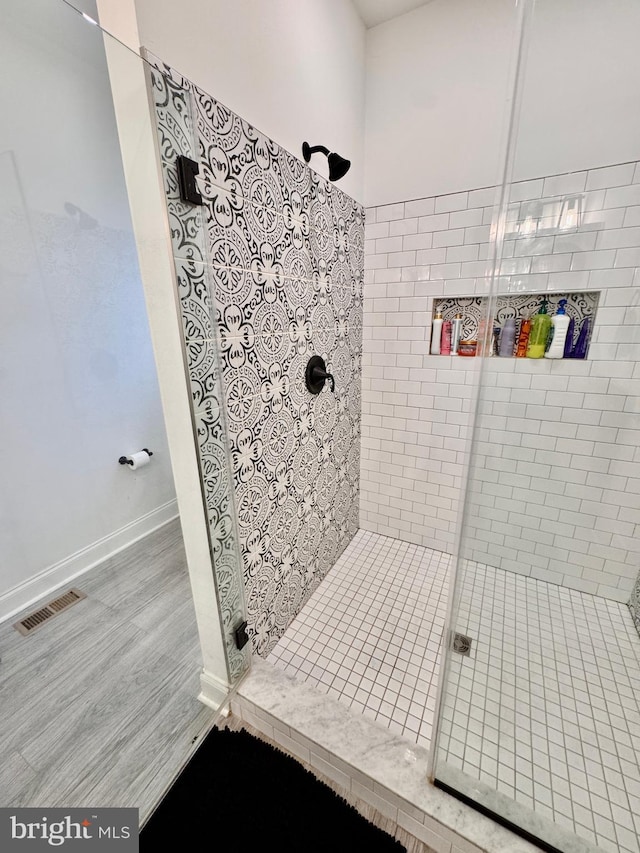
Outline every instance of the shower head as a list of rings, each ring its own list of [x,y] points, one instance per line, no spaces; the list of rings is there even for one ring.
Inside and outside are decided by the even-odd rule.
[[[329,170],[329,179],[332,181],[337,181],[345,175],[349,169],[351,164],[350,161],[333,152],[329,154],[328,158]]]
[[[329,180],[336,181],[343,177],[350,168],[351,162],[335,152],[329,152],[329,149],[321,145],[310,147],[307,142],[303,142],[302,151],[305,162],[309,162],[312,154],[318,152],[324,153],[328,157],[329,173]]]

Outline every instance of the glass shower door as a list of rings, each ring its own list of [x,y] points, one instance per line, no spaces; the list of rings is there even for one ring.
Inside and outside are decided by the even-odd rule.
[[[537,0],[527,24],[525,67],[518,98],[519,120],[510,137],[511,180],[496,220],[497,258],[490,288],[476,306],[484,346],[441,689],[434,775],[437,784],[550,851],[640,851],[640,811],[640,640],[632,595],[638,572],[640,498],[638,374],[640,229],[636,224],[640,201],[637,122],[624,120],[624,104],[637,103],[640,92],[629,34],[640,24],[637,10],[622,2],[580,4]],[[501,345],[515,325],[513,344]],[[595,81],[586,94],[584,79]]]

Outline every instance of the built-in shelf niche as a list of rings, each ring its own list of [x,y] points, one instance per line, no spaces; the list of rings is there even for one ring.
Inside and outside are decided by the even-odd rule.
[[[589,320],[589,334],[587,344],[587,358],[595,321],[600,294],[599,290],[580,293],[540,293],[506,294],[497,296],[494,326],[503,327],[506,320],[512,317],[516,320],[516,343],[521,321],[534,316],[539,311],[543,298],[547,300],[547,312],[551,317],[556,314],[560,299],[567,299],[566,314],[575,321],[573,344],[575,344],[583,322],[588,316]],[[451,321],[460,313],[463,319],[462,340],[477,340],[480,321],[485,318],[487,297],[467,296],[435,298],[433,302],[433,316],[440,312],[444,321]]]

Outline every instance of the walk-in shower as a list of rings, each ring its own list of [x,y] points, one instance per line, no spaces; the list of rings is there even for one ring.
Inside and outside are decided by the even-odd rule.
[[[573,50],[593,76],[602,74],[629,25],[624,4],[593,5],[585,18],[571,7],[542,1],[516,6],[511,23],[515,54],[505,87],[506,141],[491,184],[363,208],[245,120],[150,54],[148,76],[156,116],[195,430],[230,681],[236,685],[249,669],[251,651],[404,738],[432,750],[432,782],[544,846],[569,853],[597,848],[637,853],[639,696],[632,683],[639,666],[640,641],[627,605],[636,576],[636,318],[638,169],[632,131],[622,127],[601,161],[596,150],[575,150],[545,111],[551,68],[562,68]],[[573,333],[567,359],[536,358],[493,348],[494,329],[525,330],[542,310],[553,316],[565,304]],[[430,346],[434,319],[460,320],[462,341],[476,343],[451,356]],[[550,34],[578,28],[586,41],[596,39],[605,14],[612,38],[589,55]],[[180,156],[195,161],[197,194],[181,196],[176,167]],[[236,631],[246,621],[251,644],[239,649]],[[542,122],[548,142],[544,150],[532,135]]]
[[[278,667],[412,742],[431,748],[434,784],[549,851],[639,851],[640,637],[637,632],[638,520],[638,281],[639,127],[621,118],[625,98],[611,73],[631,22],[626,4],[537,4],[521,5],[503,179],[497,185],[384,205],[366,210],[363,366],[363,423],[360,531],[268,658]],[[493,350],[494,329],[527,329],[546,299],[550,316],[566,303],[573,337],[562,359],[528,358]],[[592,133],[579,109],[579,87],[566,82],[565,107],[579,112],[572,134],[551,110],[547,92],[579,58],[582,75],[601,81],[592,115],[608,116],[606,155],[581,150],[580,140]],[[463,339],[472,340],[481,358],[429,354],[434,317],[451,322],[461,317]],[[548,141],[544,158],[539,151],[542,128]],[[546,161],[565,168],[545,172]]]
[[[436,158],[422,135],[400,141],[425,148],[429,182],[409,182],[365,207],[339,188],[350,162],[321,145],[291,152],[192,79],[143,49],[143,60],[108,39],[97,86],[111,132],[98,134],[119,180],[90,185],[71,170],[63,188],[45,180],[35,155],[16,168],[14,154],[0,153],[1,210],[14,315],[37,290],[46,308],[34,320],[63,317],[56,333],[38,334],[39,369],[27,375],[34,391],[21,409],[14,381],[11,412],[21,410],[27,426],[5,421],[15,449],[28,430],[34,443],[57,390],[48,353],[92,344],[80,361],[83,394],[71,394],[65,415],[86,417],[110,449],[106,491],[135,473],[116,461],[134,450],[150,447],[154,459],[139,475],[156,472],[171,452],[203,658],[201,699],[218,709],[252,680],[285,673],[306,684],[304,711],[318,701],[326,730],[341,712],[353,714],[365,756],[368,725],[377,733],[376,749],[401,752],[392,774],[421,767],[419,786],[447,803],[424,838],[437,853],[525,851],[522,835],[544,851],[640,853],[639,370],[640,112],[637,110],[639,12],[624,0],[491,0],[492,19],[484,6],[436,0],[404,24],[371,33],[370,70],[411,55],[404,43],[418,34],[444,43],[464,30],[447,65],[390,99],[381,74],[370,72],[365,158],[382,126],[413,127],[417,102],[444,120],[447,162],[441,147]],[[131,437],[131,447],[112,440],[99,413],[110,411],[102,391],[119,370],[106,339],[132,344],[127,317],[107,328],[95,328],[97,313],[133,291],[136,239],[168,431],[142,437],[125,414],[113,412],[108,422]],[[499,77],[504,96],[504,149],[488,144],[487,115],[480,115],[473,146],[455,136],[458,116],[445,110],[463,89],[469,110],[482,95],[471,68],[462,67],[479,31],[490,42],[487,57],[508,37],[515,46],[509,72],[496,61],[493,82]],[[568,317],[563,359],[526,354],[529,330]],[[53,522],[33,545],[50,549],[73,522],[66,501],[45,494]],[[521,836],[502,848],[474,830],[472,807]],[[143,394],[155,428],[163,425],[158,402],[138,373],[121,382],[133,407]],[[87,28],[95,43],[106,36],[64,3],[73,18],[71,47],[90,52],[77,27]],[[7,326],[6,339],[18,365],[31,326]],[[47,456],[46,471],[76,464],[75,447]],[[43,105],[42,80],[20,65],[34,102]],[[314,150],[327,155],[328,180],[307,165]],[[22,453],[7,457],[4,471],[19,485]],[[98,471],[92,443],[82,457],[88,473]],[[196,628],[182,611],[188,655]],[[32,155],[42,150],[35,123],[27,146]],[[462,342],[457,354],[448,349],[454,323]],[[420,809],[416,806],[405,825],[419,833]],[[94,289],[82,290],[82,269],[92,269]],[[140,194],[140,176],[155,183],[155,195]],[[379,802],[386,780],[376,780],[369,803]],[[69,100],[72,116],[82,115],[82,101]],[[148,238],[147,214],[161,226]],[[283,708],[286,688],[271,691]],[[111,594],[103,578],[92,589]],[[44,188],[34,215],[35,186]],[[91,146],[82,155],[91,175]],[[151,617],[136,613],[140,631]]]

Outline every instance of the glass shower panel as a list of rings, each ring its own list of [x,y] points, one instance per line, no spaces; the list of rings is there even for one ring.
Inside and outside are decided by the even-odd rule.
[[[171,234],[171,243],[183,337],[183,353],[191,389],[191,415],[196,439],[200,481],[208,525],[208,532],[218,603],[222,622],[229,683],[234,687],[250,667],[250,649],[247,640],[241,549],[233,487],[228,413],[225,403],[221,354],[217,321],[219,310],[215,295],[216,270],[207,260],[208,223],[204,207],[185,200],[178,174],[179,160],[198,161],[206,144],[198,135],[204,116],[198,115],[191,82],[151,55],[147,55],[146,71]],[[218,234],[223,253],[228,252],[232,242]],[[226,199],[220,203],[229,214],[232,204]],[[245,273],[234,269],[234,273],[242,277]],[[238,630],[245,636],[242,643]]]
[[[28,7],[16,1],[4,4],[0,46],[6,69],[0,88],[0,106],[5,117],[0,130],[0,280],[3,286],[3,309],[0,315],[0,374],[3,487],[0,496],[0,550],[2,566],[0,620],[20,610],[82,570],[87,552],[97,564],[118,546],[144,535],[176,515],[176,497],[137,250],[150,251],[139,232],[134,235],[122,152],[126,150],[129,175],[153,160],[153,148],[145,144],[144,125],[149,119],[144,59],[98,28],[95,0],[84,0],[77,9],[65,2],[33,1]],[[193,431],[202,453],[203,504],[209,509],[230,503],[225,441],[218,435],[211,405],[204,414],[202,400],[213,401],[217,372],[215,342],[190,320],[209,306],[204,298],[200,304],[194,292],[176,294],[189,335],[183,355],[194,402]],[[211,518],[209,533],[231,685],[246,671],[248,656],[237,649],[234,631],[243,618],[243,599],[230,509],[217,526]],[[148,467],[131,477],[118,459],[148,446],[154,455]],[[119,591],[141,602],[155,594],[132,576]],[[197,626],[191,609],[191,633],[194,667],[199,659]],[[149,200],[137,197],[138,211]],[[156,83],[164,79],[162,72],[154,71]],[[116,578],[109,593],[116,600]],[[145,231],[144,240],[157,240]]]
[[[243,562],[247,628],[253,653],[266,657],[355,534],[358,521],[364,214],[361,206],[216,98],[149,54],[152,91],[188,359],[194,370],[194,415],[198,424],[202,478],[212,530],[223,553],[236,531]],[[184,203],[178,191],[177,162],[180,156],[196,161],[201,204]],[[313,355],[322,357],[333,378],[320,393],[312,393],[304,378]],[[232,660],[240,676],[248,665],[249,646]]]
[[[632,34],[640,27],[640,9],[624,2],[582,3],[539,0],[531,5],[522,60],[525,71],[516,110],[520,117],[510,139],[511,172],[507,196],[496,220],[496,233],[503,231],[490,294],[473,306],[484,348],[441,697],[435,768],[435,783],[504,822],[545,849],[573,853],[600,850],[636,853],[640,850],[640,637],[637,630],[638,523],[640,519],[639,313],[640,189],[638,100],[640,65]]]
[[[139,808],[144,821],[180,770],[211,715],[248,667],[248,649],[238,650],[234,631],[245,615],[227,474],[226,444],[215,408],[217,372],[215,341],[201,332],[210,305],[197,280],[173,282],[168,235],[162,206],[152,202],[161,192],[152,131],[147,66],[141,57],[99,29],[95,0],[83,0],[78,11],[63,0],[8,0],[3,4],[0,50],[4,63],[0,89],[0,278],[3,299],[0,314],[0,568],[0,726],[3,732],[0,801],[14,805],[77,805],[87,801]],[[193,414],[186,407],[175,475],[183,480],[176,496],[164,412],[176,447],[176,401],[188,387],[194,401]],[[145,447],[151,451],[141,471],[119,462]],[[184,351],[171,349],[173,328],[182,319],[187,330]],[[76,606],[60,609],[76,586],[81,593]],[[14,629],[17,619],[36,627],[27,635]],[[196,466],[196,444],[201,453],[202,494]],[[194,488],[184,488],[186,470],[193,474]],[[154,72],[154,81],[162,88],[163,72]],[[174,351],[175,372],[166,369]],[[179,524],[177,498],[184,513]]]

